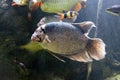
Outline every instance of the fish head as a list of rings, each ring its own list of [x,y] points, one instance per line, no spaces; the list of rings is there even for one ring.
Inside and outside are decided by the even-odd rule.
[[[106,9],[106,12],[110,13],[114,15],[120,15],[120,5],[115,5],[111,7]]]
[[[38,27],[32,35],[31,38],[32,41],[41,42],[43,42],[45,38],[46,34],[45,33],[45,28],[44,30],[45,25],[42,25]]]

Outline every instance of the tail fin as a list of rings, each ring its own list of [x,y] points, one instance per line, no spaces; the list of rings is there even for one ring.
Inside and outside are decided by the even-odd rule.
[[[105,49],[105,45],[103,41],[101,39],[97,38],[90,38],[89,42],[88,43],[86,48],[88,48],[83,51],[77,54],[76,54],[65,56],[66,57],[72,60],[83,62],[91,62],[94,60],[92,59],[99,60],[104,58],[106,54]]]
[[[80,11],[82,7],[81,3],[77,3],[75,7],[75,11]]]
[[[98,60],[103,59],[104,58],[106,54],[105,49],[105,45],[103,41],[101,39],[97,38],[93,38],[91,39],[90,39],[87,45],[87,50],[89,54],[93,59]]]

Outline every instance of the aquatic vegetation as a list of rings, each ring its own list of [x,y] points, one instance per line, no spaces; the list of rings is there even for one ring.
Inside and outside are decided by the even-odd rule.
[[[115,74],[117,75],[114,75],[105,79],[106,80],[120,80],[120,74]]]
[[[103,68],[103,72],[104,78],[105,78],[112,75],[111,73],[112,71],[109,66],[102,66]]]

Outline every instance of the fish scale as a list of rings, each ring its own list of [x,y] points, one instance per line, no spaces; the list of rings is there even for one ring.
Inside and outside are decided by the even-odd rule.
[[[48,26],[46,27],[47,31],[46,29],[47,34],[52,42],[53,43],[48,44],[45,42],[44,41],[42,47],[46,48],[46,50],[49,46],[49,50],[50,49],[56,53],[65,54],[67,53],[68,54],[79,52],[85,49],[85,47],[87,44],[86,42],[88,39],[86,36],[82,35],[82,31],[81,33],[80,30],[75,27],[71,25],[70,27],[70,25],[66,23],[66,25],[62,24],[61,25],[59,24],[53,25],[55,24],[51,25],[53,24],[47,24],[52,26]],[[69,44],[65,44],[64,42],[69,42]],[[68,47],[71,46],[71,48]],[[65,37],[68,36],[70,37]],[[55,38],[55,42],[54,40]],[[57,25],[59,26],[56,26]],[[61,36],[62,35],[64,36]],[[82,46],[79,46],[80,45]]]

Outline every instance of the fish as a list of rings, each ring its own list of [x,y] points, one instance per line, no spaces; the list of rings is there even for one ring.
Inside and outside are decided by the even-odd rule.
[[[63,13],[59,13],[55,16],[58,16],[60,21],[61,21],[66,18],[70,19],[74,19],[78,17],[76,17],[79,13],[76,11],[68,11]]]
[[[34,9],[39,7],[43,12],[52,13],[59,13],[65,11],[71,11],[69,10],[78,11],[82,9],[80,8],[83,8],[87,5],[85,4],[87,0],[73,0],[75,1],[71,0],[30,0],[29,4],[29,8],[32,10],[34,10]]]
[[[120,16],[120,5],[114,5],[111,7],[106,9],[106,13],[107,12],[114,15],[119,16]]]
[[[35,10],[39,8],[37,7],[40,7],[43,3],[43,1],[41,0],[29,0],[29,6],[28,6],[30,11],[34,11]]]
[[[13,0],[11,4],[11,6],[16,7],[14,6],[20,7],[24,6],[28,6],[29,2],[29,0]],[[31,21],[31,13],[32,12],[28,11],[27,18],[28,21]]]
[[[76,21],[77,17],[78,16],[76,16],[72,18],[65,18],[62,20],[60,20],[59,16],[55,14],[51,15],[51,13],[48,17],[48,15],[44,17],[46,18],[45,23],[52,22],[63,22],[72,23]]]
[[[21,6],[28,5],[28,0],[12,0],[11,6]]]
[[[33,34],[32,33],[31,39],[33,42],[37,42],[45,49],[51,52],[54,52],[51,54],[55,54],[63,56],[71,60],[82,62],[92,62],[94,60],[100,60],[105,58],[106,53],[105,48],[105,44],[102,39],[98,38],[91,38],[86,35],[85,34],[89,32],[89,31],[94,25],[94,23],[90,21],[84,21],[86,22],[82,22],[79,24],[72,24],[64,22],[51,22],[43,24],[38,27]]]

